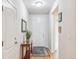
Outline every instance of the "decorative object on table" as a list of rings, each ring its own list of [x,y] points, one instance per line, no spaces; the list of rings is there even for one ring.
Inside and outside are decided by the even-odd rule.
[[[27,22],[26,21],[22,19],[21,22],[21,32],[26,32],[27,30]]]
[[[62,27],[60,25],[58,28],[58,32],[61,33],[62,33]]]
[[[61,11],[58,15],[58,18],[59,22],[62,22],[62,13]]]
[[[30,38],[32,34],[30,31],[26,31],[26,42],[29,43],[30,39]]]
[[[23,44],[26,44],[26,41],[25,34],[24,32],[23,39]]]

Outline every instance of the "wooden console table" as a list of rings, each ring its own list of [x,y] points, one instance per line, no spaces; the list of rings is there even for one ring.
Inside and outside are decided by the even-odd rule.
[[[21,44],[20,48],[21,46],[21,59],[30,59],[30,54],[32,50],[32,45],[30,44]]]

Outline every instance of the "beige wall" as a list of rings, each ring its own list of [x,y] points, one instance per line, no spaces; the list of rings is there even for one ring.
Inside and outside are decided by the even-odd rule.
[[[62,11],[63,16],[62,14],[62,19],[63,21],[58,25],[62,26],[62,32],[59,36],[59,59],[76,59],[75,52],[76,47],[75,45],[76,41],[75,43],[76,40],[76,36],[75,32],[76,30],[75,31],[76,27],[75,29],[76,26],[75,25],[76,21],[75,23],[76,19],[76,17],[75,8],[76,10],[75,5],[75,0],[59,0],[60,10],[61,11]]]

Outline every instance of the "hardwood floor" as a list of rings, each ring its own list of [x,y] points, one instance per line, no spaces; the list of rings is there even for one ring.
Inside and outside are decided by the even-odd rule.
[[[48,56],[36,57],[38,56],[31,56],[31,59],[53,59],[53,54],[50,53]]]
[[[52,58],[54,57],[50,56],[38,57],[31,56],[31,59],[54,59]]]

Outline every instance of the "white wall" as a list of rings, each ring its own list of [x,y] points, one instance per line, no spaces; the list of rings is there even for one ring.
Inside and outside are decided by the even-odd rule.
[[[62,19],[63,21],[58,25],[62,26],[62,32],[59,36],[59,59],[76,59],[76,55],[75,57],[76,53],[76,34],[75,33],[76,29],[75,31],[76,27],[75,24],[76,26],[75,22],[76,24],[76,12],[75,14],[76,10],[75,12],[76,7],[75,4],[75,0],[59,0],[60,10],[61,11],[62,11],[63,16],[62,14]]]
[[[16,6],[17,8],[17,17],[16,22],[17,20],[17,26],[16,24],[17,28],[17,35],[18,47],[18,51],[16,52],[17,58],[18,59],[20,59],[20,44],[23,43],[23,35],[25,34],[21,32],[21,19],[24,19],[26,22],[28,20],[29,14],[26,7],[25,6],[23,2],[23,0],[17,0]]]
[[[49,25],[49,15],[45,14],[30,14],[30,21],[29,19],[30,28],[29,28],[32,32],[32,37],[31,38],[33,42],[33,46],[43,46],[48,47],[49,34],[48,33],[49,29],[48,31],[49,27],[48,29]]]
[[[29,14],[23,2],[23,0],[17,0],[17,5],[16,3],[17,9],[17,23],[18,31],[17,29],[19,36],[19,41],[22,42],[23,37],[23,33],[21,31],[21,19],[25,19],[23,20],[27,21],[29,17]]]

